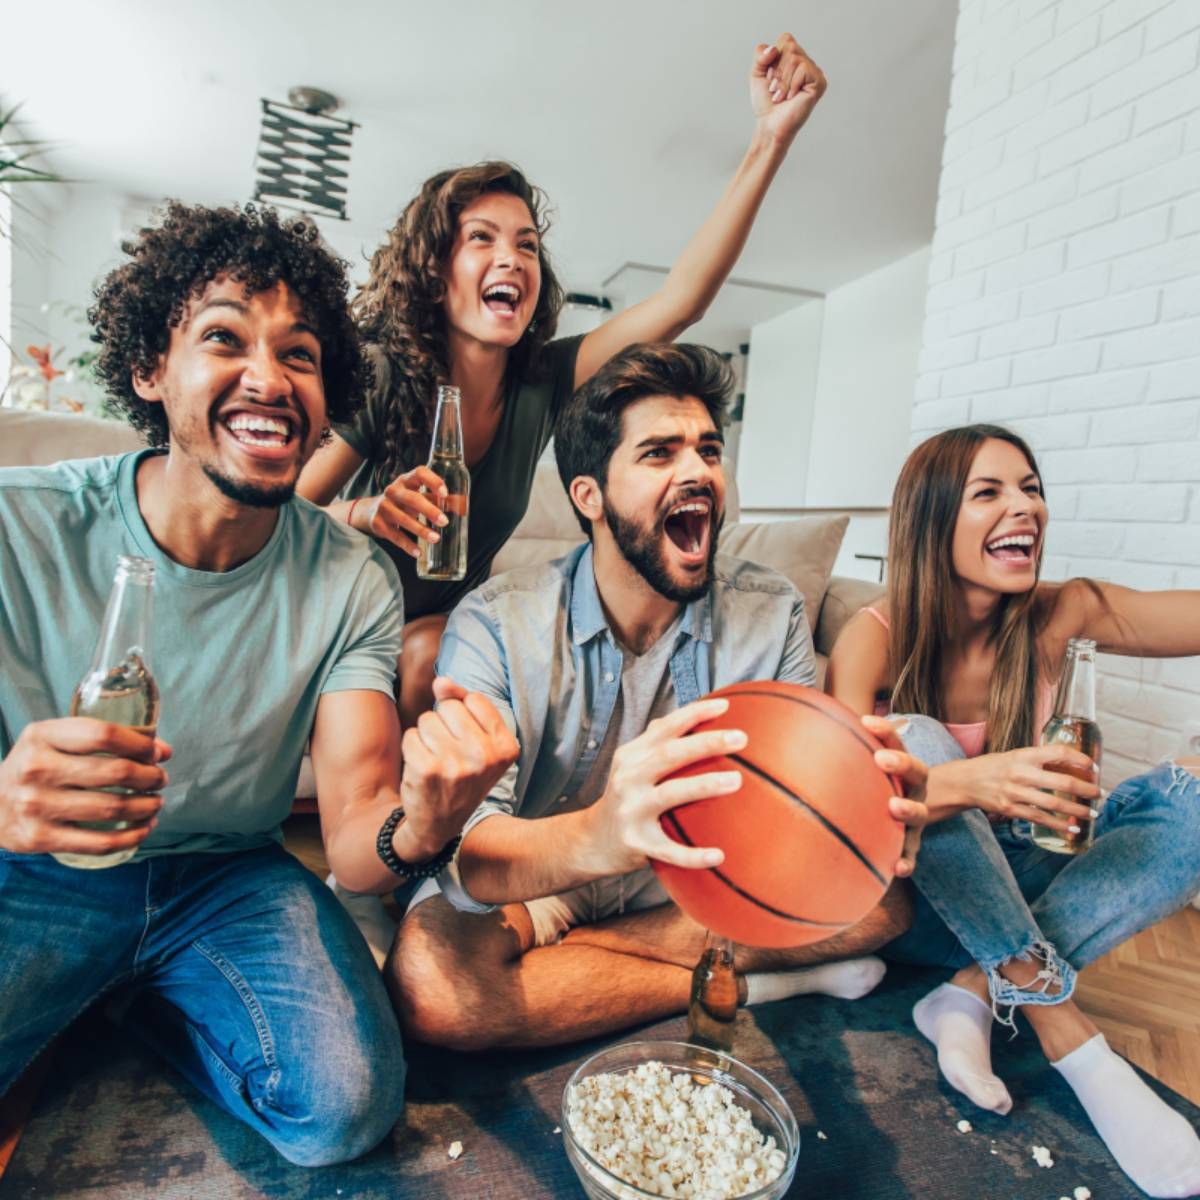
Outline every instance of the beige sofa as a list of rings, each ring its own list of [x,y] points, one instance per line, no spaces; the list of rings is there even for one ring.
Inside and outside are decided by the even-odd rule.
[[[844,516],[810,516],[762,524],[739,522],[736,489],[731,488],[720,546],[724,552],[763,563],[784,573],[804,593],[822,678],[829,650],[848,617],[883,594],[880,585],[830,575],[849,519]],[[97,420],[71,414],[28,412],[0,408],[0,466],[47,464],[65,459],[119,453],[142,445],[139,435],[123,423]],[[539,466],[528,512],[511,539],[495,560],[493,572],[556,558],[582,540],[582,533],[551,461]]]

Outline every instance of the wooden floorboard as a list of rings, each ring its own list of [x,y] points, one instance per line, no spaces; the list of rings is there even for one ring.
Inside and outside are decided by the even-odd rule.
[[[1189,907],[1137,936],[1081,972],[1076,994],[1080,1007],[1092,1017],[1112,1046],[1131,1061],[1194,1102],[1200,1104],[1200,911]]]

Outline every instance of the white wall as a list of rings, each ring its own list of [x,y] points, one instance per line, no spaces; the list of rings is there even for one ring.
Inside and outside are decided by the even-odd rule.
[[[930,251],[924,248],[827,294],[825,298],[816,405],[813,422],[807,484],[807,502],[824,507],[850,506],[886,508],[890,503],[892,488],[906,453],[921,340]]]
[[[1194,0],[961,0],[913,437],[967,421],[1003,421],[1026,435],[1041,458],[1053,518],[1047,540],[1047,578],[1084,574],[1144,588],[1200,587],[1200,103],[1200,5]],[[1200,660],[1146,661],[1107,658],[1101,672],[1100,699],[1108,783],[1182,748],[1187,735],[1200,737]]]
[[[736,475],[743,509],[803,508],[807,498],[807,482],[820,357],[823,303],[812,299],[752,328],[747,372],[744,417]]]
[[[745,420],[738,469],[744,519],[779,520],[801,511],[850,511],[851,521],[835,572],[854,577],[877,580],[878,563],[854,559],[854,553],[886,553],[886,511],[898,470],[907,451],[920,345],[930,252],[927,247],[752,329]]]

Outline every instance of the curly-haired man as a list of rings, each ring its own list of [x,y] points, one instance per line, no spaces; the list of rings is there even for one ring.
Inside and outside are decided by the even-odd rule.
[[[368,949],[333,895],[277,844],[309,735],[328,856],[339,877],[360,891],[386,891],[402,876],[431,873],[450,852],[480,786],[489,787],[517,753],[492,705],[443,681],[441,709],[401,738],[392,698],[403,613],[394,567],[376,545],[292,494],[298,475],[334,420],[349,420],[358,406],[364,370],[347,308],[345,271],[305,221],[281,221],[271,210],[194,208],[176,204],[125,249],[130,258],[103,282],[92,315],[112,403],[146,434],[152,448],[122,456],[0,471],[0,755],[0,1095],[55,1035],[102,994],[121,988],[137,1019],[131,1023],[211,1099],[261,1133],[291,1162],[313,1165],[353,1158],[384,1138],[402,1107],[404,1065],[399,1030]],[[159,739],[138,730],[64,713],[94,643],[114,565],[121,554],[145,557],[156,567],[156,617],[150,657],[163,696]],[[105,870],[73,870],[51,854],[100,855],[133,848],[132,860]]]

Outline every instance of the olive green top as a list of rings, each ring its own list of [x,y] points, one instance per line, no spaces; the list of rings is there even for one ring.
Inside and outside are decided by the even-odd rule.
[[[493,559],[526,513],[538,459],[550,440],[558,414],[572,393],[576,358],[582,335],[549,342],[543,351],[537,374],[507,386],[502,416],[490,448],[471,470],[467,573],[463,580],[451,583],[422,580],[416,574],[416,560],[390,542],[379,542],[400,571],[407,620],[430,613],[448,613],[462,597],[487,579]],[[393,479],[385,476],[383,441],[387,409],[398,387],[406,386],[392,362],[376,344],[365,348],[375,368],[375,383],[355,421],[337,432],[365,461],[341,493],[344,500],[381,493]],[[429,446],[413,447],[401,470],[407,471],[428,461]]]

